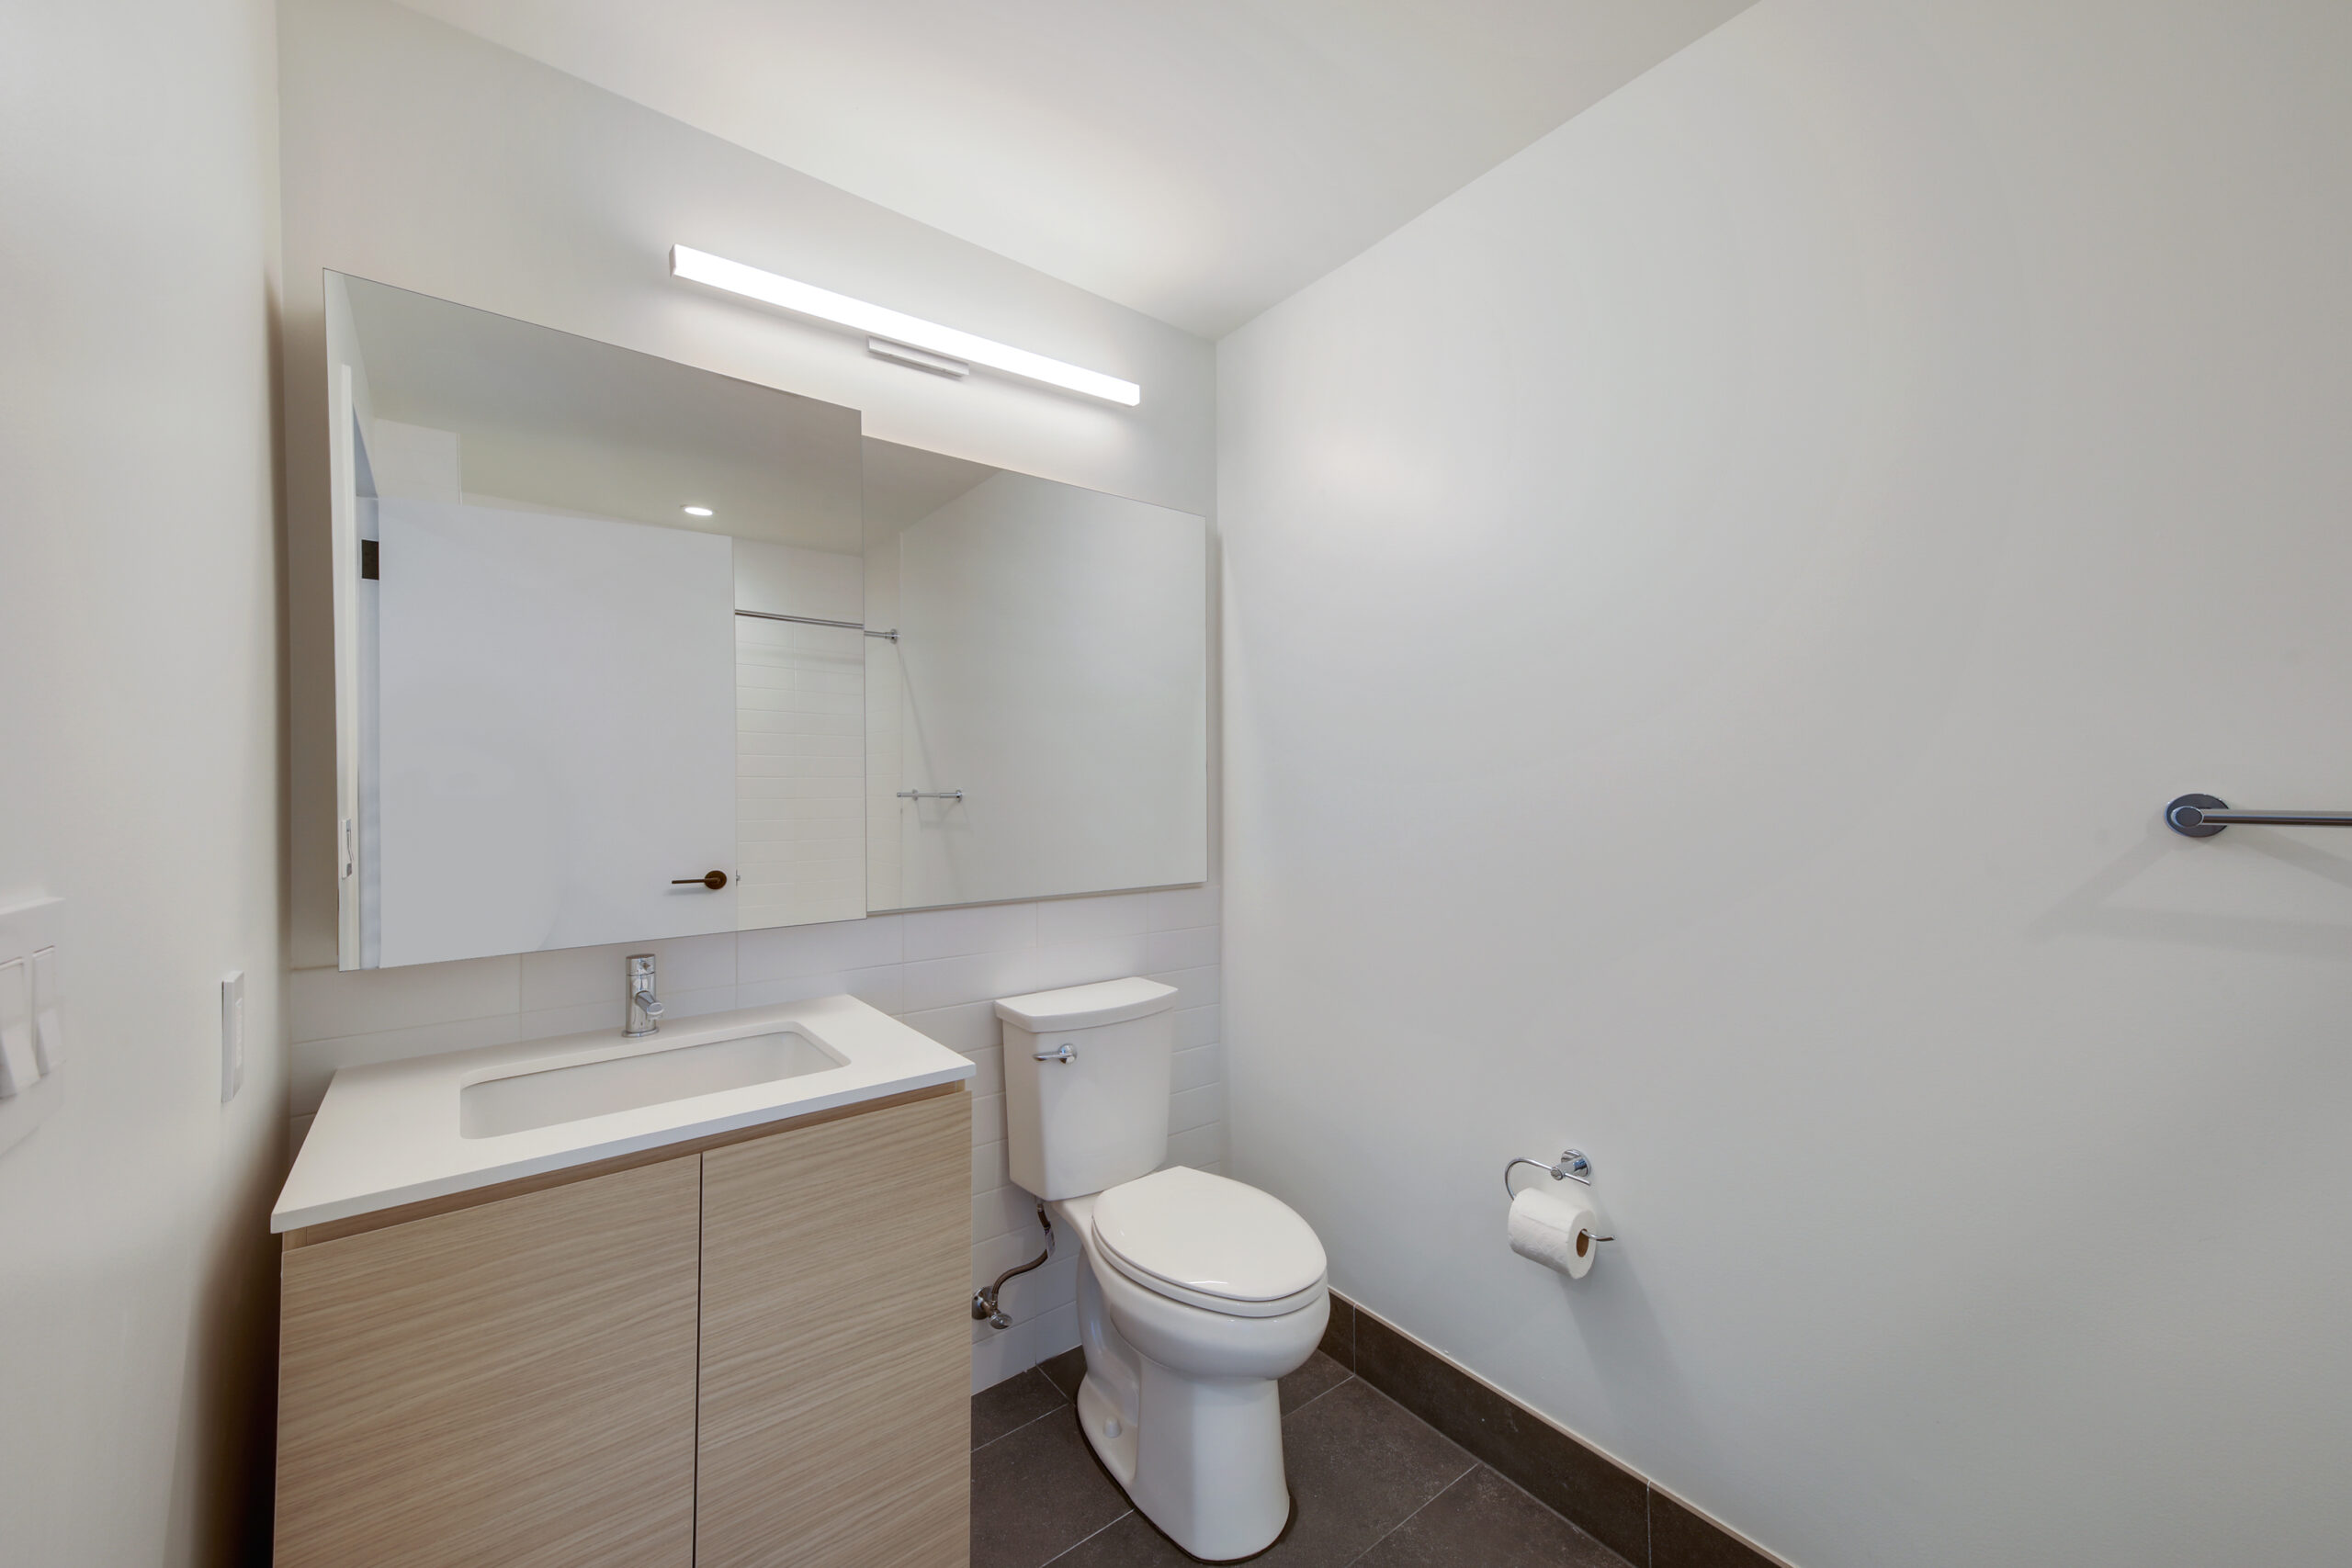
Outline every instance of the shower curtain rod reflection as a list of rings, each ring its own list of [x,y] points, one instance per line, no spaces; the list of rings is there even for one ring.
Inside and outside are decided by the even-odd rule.
[[[839,628],[859,630],[865,637],[888,639],[896,642],[899,635],[897,630],[873,630],[865,628],[861,623],[741,609],[732,612],[736,616]]]

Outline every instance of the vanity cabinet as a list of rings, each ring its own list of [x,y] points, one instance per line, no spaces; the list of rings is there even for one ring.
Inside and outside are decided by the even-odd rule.
[[[957,1084],[287,1235],[282,1270],[277,1562],[280,1568],[623,1568],[860,1564],[878,1568],[963,1568],[967,1557],[969,1095]]]
[[[695,1562],[703,1568],[921,1568],[965,1562],[969,1540],[969,1096],[960,1093],[718,1150],[703,1156],[701,1382]],[[887,1118],[889,1133],[868,1132],[866,1122]]]

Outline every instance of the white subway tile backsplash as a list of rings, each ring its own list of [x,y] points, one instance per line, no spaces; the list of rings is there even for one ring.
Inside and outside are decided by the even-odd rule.
[[[1078,1250],[1057,1242],[1051,1260],[1036,1270],[1008,1282],[1000,1296],[1000,1309],[1013,1320],[1016,1329],[1075,1302]],[[1035,1257],[1043,1239],[1040,1232],[1001,1239],[1020,1242],[1001,1254],[1005,1260],[975,1280],[975,1289],[991,1283],[1000,1272]],[[999,1333],[981,1321],[974,1324],[976,1342]]]
[[[1037,949],[1032,977],[1032,989],[1046,990],[1144,974],[1147,970],[1147,935],[1136,933],[1125,936],[1103,938]]]
[[[915,1011],[1023,994],[1035,988],[1032,979],[1035,971],[1035,949],[1025,948],[906,963],[903,968],[905,982],[901,1010]]]
[[[1148,902],[1148,929],[1152,931],[1172,930],[1220,924],[1218,890],[1212,886],[1156,891],[1145,896]]]
[[[1178,987],[1170,1162],[1222,1170],[1226,1158],[1216,890],[1192,888],[910,914],[352,974],[306,969],[288,976],[292,1130],[302,1133],[338,1067],[620,1025],[623,959],[631,952],[657,953],[663,999],[675,1018],[844,993],[861,998],[975,1061],[972,1201],[975,1278],[998,1257],[987,1278],[1034,1254],[1041,1238],[1032,1197],[1009,1183],[1004,1139],[1002,1039],[996,998],[1143,973]],[[1076,1237],[1060,1238],[1053,1263],[1010,1284],[1004,1303],[1016,1326],[1002,1333],[975,1325],[974,1388],[986,1386],[1075,1344]],[[755,790],[854,821],[865,808],[854,789],[838,803],[822,794],[823,778],[761,776]],[[778,857],[797,865],[836,835],[820,814],[779,825]],[[821,692],[790,723],[794,734],[831,735]]]
[[[1175,1093],[1224,1082],[1222,1043],[1212,1043],[1177,1052],[1171,1063],[1171,1089]]]
[[[327,969],[298,970],[288,974],[285,998],[288,1038],[296,1042],[353,1036],[514,1011],[520,1007],[520,959],[505,956],[443,964],[347,972]]]
[[[978,1393],[1007,1379],[1023,1373],[1044,1358],[1032,1353],[1031,1347],[1036,1342],[1035,1325],[1024,1325],[999,1333],[983,1340],[977,1332],[988,1325],[975,1323],[976,1334],[972,1345],[972,1373],[971,1393]]]
[[[739,983],[773,980],[895,964],[903,961],[903,917],[885,915],[859,920],[739,932],[736,978]]]
[[[1034,1217],[1026,1229],[1015,1228],[975,1244],[972,1250],[971,1277],[975,1291],[992,1282],[1000,1274],[1034,1258],[1043,1248],[1045,1238],[1042,1229],[1034,1224]],[[1010,1308],[1019,1303],[1016,1292],[1034,1295],[1035,1292],[1022,1287],[1034,1287],[1047,1269],[1044,1268],[1022,1277],[1020,1285],[1009,1285],[1001,1298],[1001,1305]]]
[[[924,1035],[967,1055],[999,1046],[1001,1043],[1001,1021],[995,1014],[992,998],[902,1014],[900,1020]]]
[[[397,1060],[507,1043],[521,1038],[519,1016],[511,1011],[492,1015],[294,1043],[289,1047],[289,1109],[298,1115],[315,1112],[334,1073],[342,1067]]]
[[[977,1097],[1002,1094],[1004,1085],[1001,1048],[992,1046],[965,1054],[974,1061],[977,1074],[970,1083],[970,1091]]]
[[[975,1246],[994,1236],[1020,1231],[1034,1235],[1043,1234],[1035,1220],[1034,1198],[1016,1187],[1005,1186],[973,1196],[973,1235]]]
[[[884,1012],[895,1014],[904,1010],[904,969],[902,965],[889,964],[853,970],[844,975],[839,990]]]
[[[1148,977],[1178,987],[1176,1005],[1180,1010],[1221,1003],[1221,976],[1217,965],[1152,972]]]
[[[1037,927],[1036,907],[1031,903],[915,912],[900,918],[905,921],[905,957],[909,962],[982,953],[1028,950],[1035,945]]]
[[[514,1038],[520,1040],[544,1039],[571,1033],[609,1031],[617,1036],[625,1022],[625,1001],[616,992],[609,998],[565,1006],[532,1010],[517,1015],[518,1027]],[[676,991],[664,987],[661,999],[665,1009],[664,1020],[672,1021],[728,1010],[741,1005],[735,987],[729,986],[696,991]]]
[[[1006,1147],[1002,1142],[975,1146],[973,1153],[973,1172],[972,1190],[976,1194],[989,1192],[1007,1185],[1009,1181]]]
[[[597,947],[526,953],[520,957],[520,1010],[527,1011],[589,1002],[609,1002],[617,1010],[626,995],[626,960],[632,954],[650,953],[657,958],[657,990],[666,1004],[672,992],[707,991],[736,984],[737,945],[733,932]]]
[[[1053,946],[1113,937],[1143,935],[1148,930],[1149,894],[1133,894],[1054,900],[1038,903],[1036,942],[1042,946]]]
[[[1171,1094],[1170,1109],[1170,1130],[1172,1136],[1209,1126],[1221,1118],[1223,1088],[1222,1083],[1211,1083]]]
[[[1216,964],[1220,962],[1218,928],[1208,927],[1151,932],[1148,938],[1148,961],[1150,968],[1157,971],[1181,970]]]
[[[736,987],[737,1006],[744,1008],[773,1006],[845,993],[849,981],[848,974],[839,971],[741,984]]]
[[[1029,1325],[1033,1338],[1032,1349],[1039,1362],[1078,1347],[1080,1342],[1074,1287],[1071,1299],[1049,1309]]]
[[[1170,1135],[1169,1163],[1204,1168],[1222,1161],[1225,1156],[1224,1127],[1222,1122],[1214,1122]]]

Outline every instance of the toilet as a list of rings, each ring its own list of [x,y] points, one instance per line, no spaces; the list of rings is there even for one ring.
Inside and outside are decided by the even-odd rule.
[[[1086,1371],[1076,1405],[1088,1442],[1138,1509],[1188,1554],[1215,1562],[1248,1557],[1272,1544],[1291,1511],[1283,1458],[1277,1380],[1304,1363],[1318,1344],[1329,1314],[1326,1256],[1311,1227],[1279,1200],[1249,1185],[1183,1167],[1166,1168],[1175,989],[1143,978],[1125,978],[1001,999],[1011,1179],[1050,1207],[1058,1246],[1080,1245],[1079,1318]]]

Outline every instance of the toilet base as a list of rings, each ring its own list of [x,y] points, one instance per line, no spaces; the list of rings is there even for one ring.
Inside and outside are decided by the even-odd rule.
[[[1238,1562],[1265,1551],[1287,1529],[1292,1509],[1283,1462],[1278,1378],[1255,1373],[1293,1367],[1310,1354],[1327,1316],[1327,1303],[1283,1319],[1225,1320],[1145,1293],[1125,1279],[1101,1280],[1090,1256],[1080,1269],[1080,1320],[1088,1369],[1076,1400],[1080,1420],[1090,1445],[1139,1511],[1185,1553],[1205,1562]],[[1103,1297],[1115,1291],[1125,1306],[1193,1319],[1195,1331],[1232,1331],[1273,1340],[1250,1375],[1220,1376],[1179,1372],[1155,1359],[1123,1332]]]
[[[1142,1434],[1114,1408],[1110,1398],[1090,1375],[1080,1388],[1077,1414],[1091,1449],[1146,1518],[1190,1558],[1208,1564],[1250,1562],[1286,1535],[1295,1508],[1282,1474],[1278,1401],[1269,1434],[1253,1398],[1194,1403],[1184,1436],[1152,1442],[1159,1461],[1145,1472],[1150,1483],[1139,1489],[1136,1482]],[[1148,1392],[1155,1382],[1148,1361],[1143,1388]],[[1162,1436],[1155,1424],[1152,1439]]]

